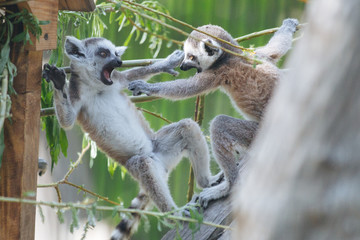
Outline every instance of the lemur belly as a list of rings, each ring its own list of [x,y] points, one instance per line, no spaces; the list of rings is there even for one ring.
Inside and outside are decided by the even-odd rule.
[[[100,96],[97,96],[85,106],[81,110],[78,119],[79,122],[83,128],[104,152],[117,161],[124,162],[131,156],[149,154],[152,150],[152,144],[138,119],[136,110],[128,101],[125,96],[118,94],[104,93]]]

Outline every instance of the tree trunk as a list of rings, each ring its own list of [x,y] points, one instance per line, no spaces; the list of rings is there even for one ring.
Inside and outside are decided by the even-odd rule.
[[[279,86],[269,107],[260,131],[252,148],[246,172],[242,177],[238,192],[235,197],[237,222],[234,233],[234,239],[258,240],[305,239],[323,240],[336,239],[360,239],[360,54],[360,0],[319,0],[308,3],[307,18],[309,24],[305,30],[303,39],[299,41],[291,56],[288,66],[292,70]]]

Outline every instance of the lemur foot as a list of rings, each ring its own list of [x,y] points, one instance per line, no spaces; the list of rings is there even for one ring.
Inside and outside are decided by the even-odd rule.
[[[43,159],[39,158],[38,161],[38,175],[40,176],[44,175],[47,169],[47,165],[48,165],[46,161]]]
[[[59,90],[62,90],[65,84],[66,75],[64,70],[62,69],[60,69],[53,65],[45,64],[44,67],[42,74],[42,77],[48,82],[52,81],[54,85],[55,88]]]
[[[201,207],[205,208],[204,209],[208,207],[209,202],[215,200],[228,196],[230,192],[230,186],[229,182],[225,181],[224,181],[219,184],[215,186],[203,189],[203,191],[199,193],[195,199],[195,201],[199,203]]]
[[[178,67],[184,58],[184,52],[180,50],[176,50],[171,54],[164,60],[160,62],[159,63],[163,71],[168,73],[174,76],[177,76],[179,73],[173,69],[177,67]]]
[[[290,30],[292,33],[296,32],[297,28],[297,27],[299,23],[297,19],[289,18],[284,20],[283,21],[281,28],[283,28],[283,26],[286,30]]]

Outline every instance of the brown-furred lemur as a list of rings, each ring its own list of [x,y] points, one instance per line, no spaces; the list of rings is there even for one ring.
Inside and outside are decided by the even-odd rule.
[[[160,211],[169,211],[177,208],[170,193],[167,182],[170,171],[177,165],[183,156],[188,156],[192,164],[199,187],[205,188],[216,182],[216,177],[211,175],[209,165],[209,154],[206,141],[197,123],[190,119],[185,119],[168,125],[155,132],[151,129],[141,113],[130,100],[123,90],[128,87],[129,82],[139,79],[147,79],[155,74],[166,72],[177,76],[175,69],[185,57],[182,51],[176,51],[163,60],[148,66],[135,68],[119,72],[113,69],[122,65],[120,57],[125,52],[125,47],[116,47],[109,41],[103,38],[90,38],[81,40],[68,36],[65,42],[65,51],[71,62],[71,76],[67,84],[64,70],[48,64],[44,64],[43,77],[54,84],[54,102],[57,118],[61,126],[66,129],[71,128],[76,120],[82,128],[96,143],[100,149],[113,159],[127,168],[128,172],[140,183],[140,193],[132,202],[130,208],[146,209],[153,201]],[[112,235],[112,239],[127,239],[136,228],[140,218],[139,214],[133,214],[133,219],[123,219]]]
[[[243,159],[255,135],[267,105],[275,87],[283,72],[275,64],[291,47],[293,35],[299,22],[295,19],[285,19],[279,29],[270,40],[266,46],[256,49],[253,57],[263,62],[255,66],[244,59],[221,50],[219,46],[237,53],[242,53],[241,50],[194,30],[184,44],[185,57],[180,68],[184,71],[195,67],[198,73],[187,79],[178,79],[173,81],[150,84],[143,81],[134,81],[129,84],[129,88],[135,95],[144,94],[171,99],[183,99],[210,92],[220,88],[229,96],[234,106],[244,118],[244,120],[224,115],[219,115],[212,120],[210,127],[212,150],[214,155],[224,174],[225,179],[220,184],[204,189],[197,197],[202,206],[206,207],[209,201],[220,198],[228,194],[237,177],[240,168],[244,163]],[[239,45],[223,28],[213,25],[207,25],[197,28],[200,30],[236,45]],[[212,46],[205,45],[209,42]]]

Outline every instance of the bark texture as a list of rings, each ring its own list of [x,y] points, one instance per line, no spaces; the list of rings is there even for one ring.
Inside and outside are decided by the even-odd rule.
[[[306,21],[310,24],[305,28],[303,40],[299,41],[291,56],[287,67],[293,69],[279,86],[265,116],[263,124],[252,148],[247,168],[238,186],[239,190],[233,197],[236,206],[235,215],[237,219],[233,239],[259,240],[306,239],[322,240],[337,239],[360,239],[360,29],[360,0],[316,0],[308,3]]]

